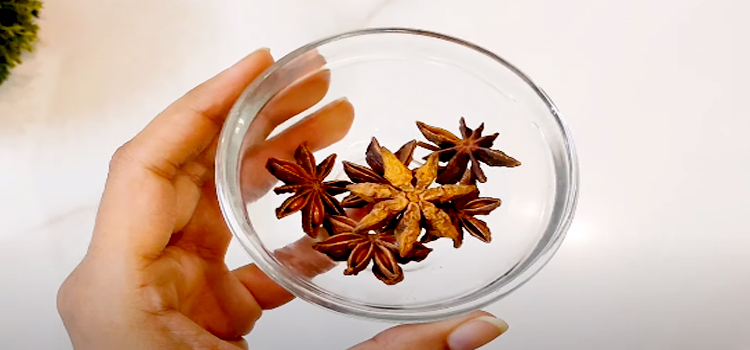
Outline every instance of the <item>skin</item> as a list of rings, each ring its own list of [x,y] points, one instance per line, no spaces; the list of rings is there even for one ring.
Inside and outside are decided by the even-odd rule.
[[[167,108],[134,138],[118,149],[112,158],[89,249],[82,261],[61,286],[58,295],[58,309],[75,349],[247,349],[247,344],[242,337],[250,332],[265,310],[274,309],[295,298],[251,264],[232,271],[223,262],[231,235],[223,220],[217,201],[214,184],[214,159],[218,134],[229,110],[244,88],[274,62],[268,50],[259,50],[190,92]],[[309,115],[297,124],[272,138],[267,137],[277,125],[317,103],[327,93],[329,73],[320,71],[277,96],[256,120],[250,138],[258,142],[247,154],[242,174],[245,196],[251,199],[269,191],[275,180],[264,172],[259,172],[268,157],[291,159],[297,144],[305,141],[313,151],[329,145],[345,136],[354,118],[354,109],[347,100],[338,100]],[[490,314],[478,312],[443,322],[394,327],[353,348],[357,350],[382,349],[446,349],[450,333],[464,323]],[[331,263],[310,249],[310,239],[304,239],[277,252],[277,256],[310,276],[331,268]],[[299,70],[315,71],[324,64],[320,56],[311,56],[300,64]]]

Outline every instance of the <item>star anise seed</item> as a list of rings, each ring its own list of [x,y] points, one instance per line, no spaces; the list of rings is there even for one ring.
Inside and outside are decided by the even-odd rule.
[[[436,182],[442,184],[457,183],[461,177],[471,161],[471,169],[477,182],[485,183],[487,179],[478,162],[493,166],[515,167],[521,165],[519,161],[498,150],[490,149],[499,134],[495,133],[487,136],[481,136],[484,129],[484,122],[475,130],[468,128],[465,123],[465,119],[460,117],[460,126],[461,138],[444,129],[428,125],[418,121],[417,125],[420,131],[433,145],[420,142],[419,145],[433,151],[438,154],[441,162],[448,162],[445,166],[441,168]]]
[[[286,199],[276,211],[276,217],[280,219],[298,211],[302,212],[302,227],[305,233],[313,238],[317,237],[317,229],[324,221],[326,213],[343,216],[344,212],[338,201],[334,196],[346,192],[347,181],[332,181],[324,182],[325,178],[329,175],[334,165],[336,155],[332,154],[316,166],[314,157],[306,145],[302,143],[295,152],[295,163],[271,157],[266,163],[266,167],[269,172],[285,184],[274,189],[275,194],[293,193],[293,195]]]
[[[425,164],[413,171],[408,168],[392,153],[383,146],[381,150],[383,159],[384,176],[390,184],[372,183],[358,183],[347,186],[348,190],[366,201],[374,204],[370,212],[363,217],[355,228],[355,232],[381,228],[390,224],[395,218],[397,222],[394,232],[398,246],[400,256],[407,256],[418,239],[423,226],[435,236],[451,238],[456,248],[460,247],[459,232],[452,223],[449,215],[435,205],[445,203],[475,191],[476,187],[472,185],[455,184],[429,188],[437,176],[438,168],[438,154],[430,155]]]
[[[377,139],[373,137],[366,151],[366,161],[370,168],[345,161],[343,162],[344,170],[352,181],[356,183],[379,183],[388,184],[388,180],[383,177],[384,173],[381,147]],[[416,140],[412,140],[401,147],[395,154],[396,156],[404,165],[409,166],[413,158],[413,153],[417,145]],[[368,203],[354,194],[350,194],[341,201],[342,208],[361,208]]]
[[[365,269],[373,262],[373,274],[380,280],[388,285],[393,285],[402,281],[404,277],[403,272],[399,264],[404,264],[414,261],[418,262],[424,260],[432,250],[419,243],[415,244],[410,254],[404,258],[399,256],[395,237],[387,232],[363,233],[356,233],[355,228],[357,223],[352,219],[342,216],[332,216],[330,220],[334,223],[334,235],[324,241],[314,244],[313,248],[327,255],[335,261],[347,261],[347,267],[344,272],[345,275],[356,275]]]

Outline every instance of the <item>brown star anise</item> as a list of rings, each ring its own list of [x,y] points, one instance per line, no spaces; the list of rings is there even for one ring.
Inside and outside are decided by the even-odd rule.
[[[383,232],[377,231],[373,233],[354,231],[357,224],[354,220],[344,216],[331,216],[329,219],[333,228],[333,236],[321,242],[314,244],[313,248],[327,255],[335,261],[347,261],[347,267],[344,272],[345,275],[356,275],[369,266],[371,261],[373,262],[373,274],[380,280],[388,285],[393,285],[402,281],[404,277],[403,272],[399,264],[404,264],[414,261],[418,262],[424,260],[432,250],[417,242],[406,257],[399,256],[395,237],[389,232]]]
[[[324,182],[325,178],[329,175],[334,165],[336,154],[332,154],[316,166],[315,158],[306,145],[302,143],[295,152],[295,163],[271,157],[267,162],[266,167],[271,174],[286,184],[274,189],[275,194],[288,193],[294,193],[276,209],[276,217],[280,219],[298,211],[302,211],[302,227],[305,233],[313,238],[317,237],[317,228],[323,223],[326,213],[333,215],[344,215],[344,212],[338,201],[334,196],[346,192],[347,181],[334,181]]]
[[[476,215],[487,215],[501,205],[501,200],[496,198],[488,197],[479,197],[479,190],[474,192],[456,199],[449,203],[439,206],[442,209],[452,218],[453,225],[457,228],[462,235],[467,232],[483,242],[488,243],[491,241],[491,232],[485,221],[475,218]],[[439,238],[428,231],[422,238],[421,242],[426,243]]]
[[[367,149],[365,159],[370,168],[350,162],[343,161],[344,170],[350,179],[356,183],[376,183],[389,184],[388,180],[383,177],[384,173],[383,162],[381,151],[381,147],[377,139],[373,137]],[[413,153],[417,145],[416,140],[412,140],[401,147],[395,154],[396,156],[404,165],[409,166],[413,158]],[[342,208],[361,208],[368,203],[355,194],[350,194],[341,201]]]
[[[460,247],[459,232],[453,224],[449,215],[434,204],[445,203],[475,191],[476,187],[472,185],[457,184],[428,188],[437,177],[438,167],[438,154],[433,152],[424,165],[413,171],[408,168],[392,153],[386,147],[381,147],[383,161],[384,175],[389,184],[375,183],[357,183],[347,186],[350,192],[371,203],[375,203],[370,212],[363,217],[355,228],[355,232],[385,227],[395,220],[396,224],[394,232],[401,257],[407,257],[416,242],[417,242],[423,225],[433,236],[452,238],[455,247]]]
[[[442,184],[456,183],[462,176],[467,167],[469,161],[471,161],[471,170],[476,180],[482,183],[486,182],[486,177],[480,166],[479,161],[491,166],[515,167],[521,165],[519,161],[498,150],[490,149],[499,134],[495,133],[487,136],[481,136],[484,129],[484,122],[475,131],[465,125],[465,120],[462,116],[460,123],[461,138],[444,129],[417,122],[418,128],[425,137],[435,145],[428,144],[420,142],[419,145],[435,152],[442,162],[447,162],[446,166],[441,168],[436,182]]]

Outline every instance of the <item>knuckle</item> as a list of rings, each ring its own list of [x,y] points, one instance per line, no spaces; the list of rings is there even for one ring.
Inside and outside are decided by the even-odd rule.
[[[63,320],[69,320],[77,313],[75,312],[78,294],[76,291],[75,272],[65,280],[58,290],[56,298],[56,304],[58,312]]]
[[[113,153],[109,161],[108,171],[110,174],[123,172],[126,170],[135,166],[144,166],[140,160],[136,150],[137,148],[132,145],[132,139],[117,148]]]
[[[130,142],[128,142],[117,148],[110,159],[109,164],[109,171],[115,170],[120,167],[123,163],[127,163],[131,158],[129,152],[130,152],[129,147]]]

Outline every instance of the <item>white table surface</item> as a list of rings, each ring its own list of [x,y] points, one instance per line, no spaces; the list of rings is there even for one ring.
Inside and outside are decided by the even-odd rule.
[[[0,347],[4,349],[70,349],[68,340],[55,309],[56,289],[85,252],[111,153],[144,126],[155,114],[183,93],[261,45],[270,47],[276,58],[312,40],[346,30],[379,26],[407,26],[444,32],[484,45],[522,68],[554,98],[569,123],[578,146],[582,178],[579,210],[566,242],[549,265],[525,287],[487,309],[508,321],[512,329],[485,349],[750,349],[750,138],[750,116],[746,102],[750,77],[750,2],[743,0],[461,0],[216,0],[47,0],[38,47],[0,88]],[[297,300],[284,308],[266,313],[249,339],[253,349],[343,349],[371,336],[388,325],[349,319]],[[227,259],[232,268],[250,260],[234,241]]]

